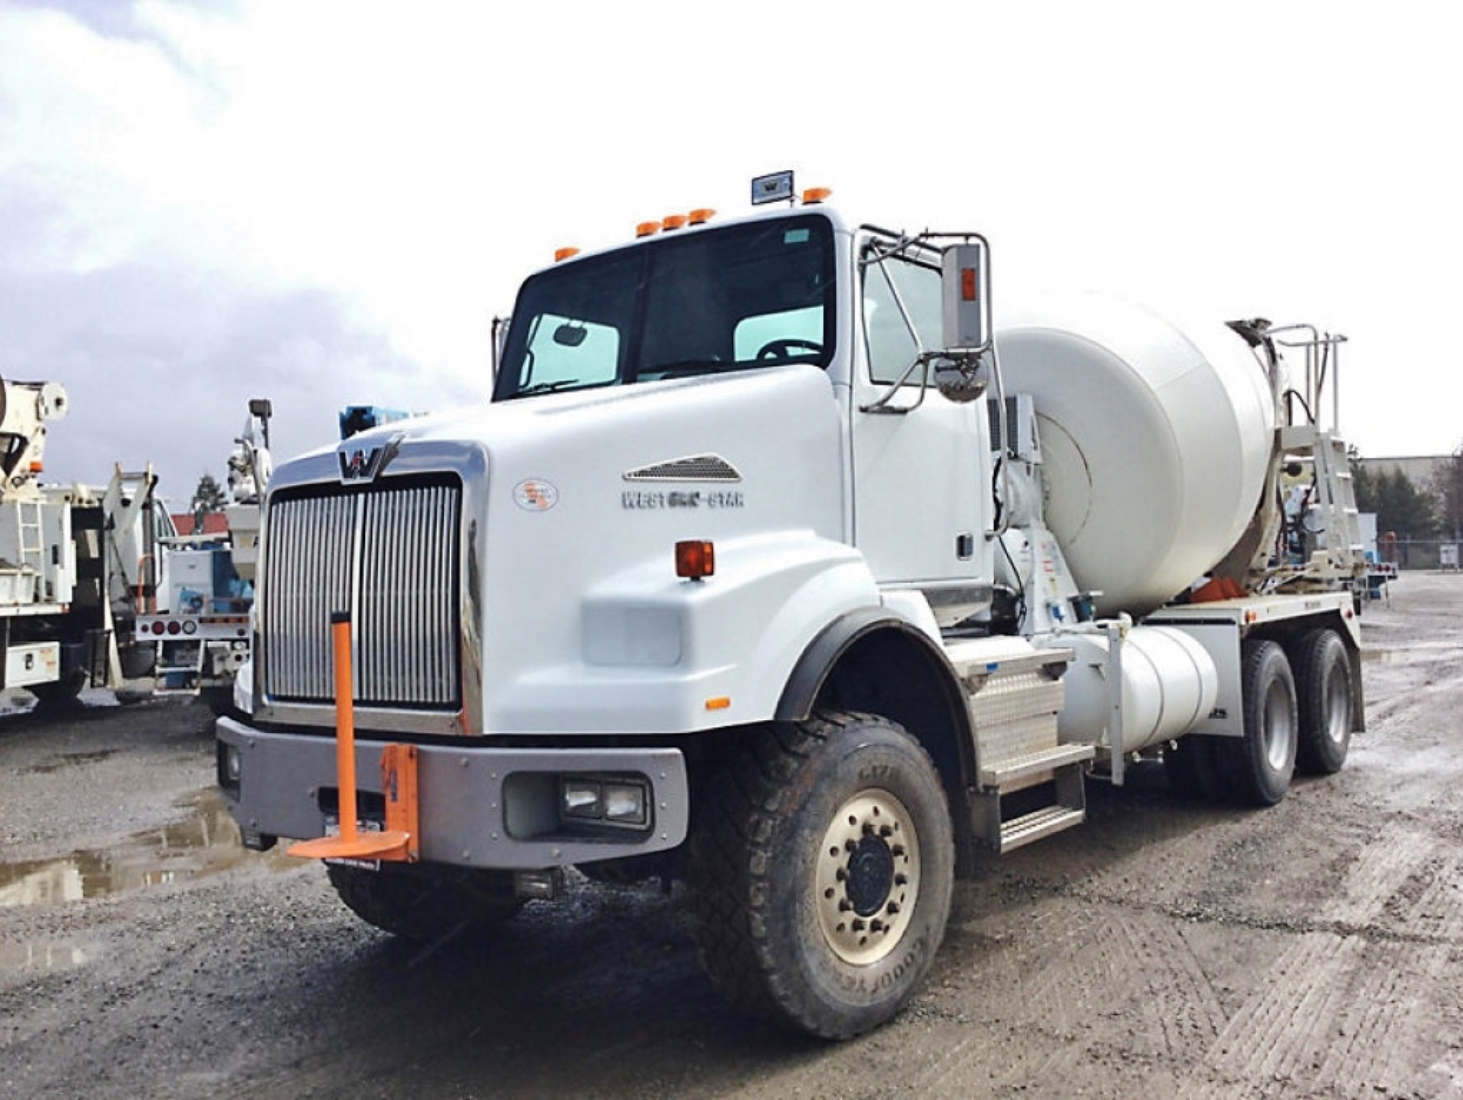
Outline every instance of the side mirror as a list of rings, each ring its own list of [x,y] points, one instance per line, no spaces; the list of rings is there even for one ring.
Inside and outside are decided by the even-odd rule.
[[[945,354],[953,356],[970,357],[986,351],[990,346],[992,337],[990,300],[988,247],[982,238],[975,241],[951,245],[943,249],[941,264],[943,311],[943,337]]]

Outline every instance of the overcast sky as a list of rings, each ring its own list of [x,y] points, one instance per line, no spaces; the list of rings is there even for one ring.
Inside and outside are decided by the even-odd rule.
[[[510,310],[516,284],[562,245],[601,247],[632,237],[636,222],[702,206],[742,214],[751,175],[793,167],[800,186],[826,185],[849,217],[890,227],[982,230],[993,243],[995,309],[1043,287],[1103,289],[1221,319],[1260,315],[1343,332],[1342,415],[1346,436],[1368,456],[1448,453],[1463,443],[1463,388],[1452,324],[1463,289],[1460,21],[1451,2],[1037,2],[764,2],[239,0],[210,4],[164,0],[0,0],[0,375],[66,384],[72,412],[49,433],[47,479],[105,482],[114,462],[157,465],[165,495],[185,503],[205,469],[219,478],[252,396],[272,398],[277,458],[332,440],[342,404],[375,403],[420,410],[487,398],[490,318]]]

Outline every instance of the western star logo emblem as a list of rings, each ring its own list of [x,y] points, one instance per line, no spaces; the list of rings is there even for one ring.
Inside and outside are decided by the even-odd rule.
[[[362,449],[348,450],[343,449],[338,452],[341,481],[372,480],[380,470],[383,447],[376,447],[369,450]]]
[[[382,445],[368,446],[359,442],[353,447],[348,441],[339,446],[337,453],[340,480],[343,484],[370,483],[380,475],[387,465],[394,461],[405,438],[405,433],[395,433]]]

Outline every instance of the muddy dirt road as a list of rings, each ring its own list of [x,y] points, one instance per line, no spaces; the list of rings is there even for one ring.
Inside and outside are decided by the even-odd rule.
[[[741,1097],[1463,1097],[1463,576],[1407,575],[1364,617],[1370,729],[1339,776],[1298,783],[1281,806],[1261,813],[1184,803],[1170,794],[1161,771],[1142,768],[1128,787],[1094,790],[1088,825],[1013,854],[959,888],[950,932],[929,986],[893,1024],[861,1040],[834,1046],[783,1036],[731,1014],[702,977],[678,897],[585,884],[571,905],[528,909],[493,937],[416,952],[357,922],[337,901],[318,866],[241,852],[233,827],[210,793],[213,742],[206,710],[161,702],[119,709],[100,696],[79,713],[0,716],[0,1097]]]

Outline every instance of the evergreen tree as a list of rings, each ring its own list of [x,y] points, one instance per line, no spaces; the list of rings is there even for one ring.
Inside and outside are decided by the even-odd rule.
[[[221,510],[227,502],[226,494],[211,474],[205,471],[201,477],[189,504],[189,510],[195,512],[201,511],[210,512]]]
[[[1441,533],[1446,538],[1458,539],[1463,538],[1463,444],[1454,452],[1446,464],[1434,477],[1433,488],[1437,502]]]
[[[1404,539],[1428,539],[1437,533],[1437,521],[1433,501],[1397,468],[1374,475],[1375,494],[1374,509],[1379,533],[1391,532]]]
[[[1441,483],[1443,479],[1438,477],[1426,490],[1420,488],[1398,468],[1372,471],[1354,447],[1347,447],[1353,482],[1353,491],[1358,511],[1376,514],[1378,536],[1391,532],[1402,539],[1426,540],[1433,537],[1450,522]],[[1459,448],[1452,467],[1457,470],[1459,504],[1463,507],[1463,447]]]

